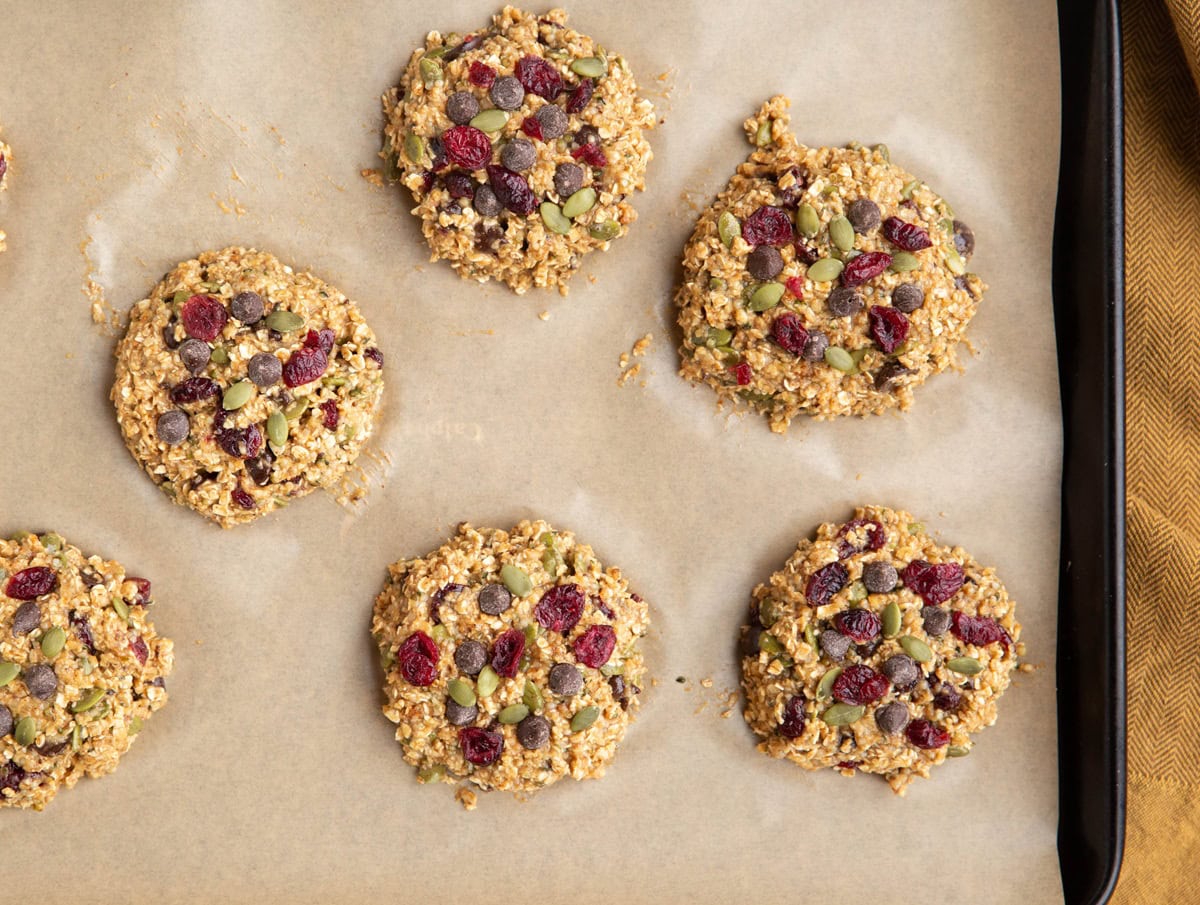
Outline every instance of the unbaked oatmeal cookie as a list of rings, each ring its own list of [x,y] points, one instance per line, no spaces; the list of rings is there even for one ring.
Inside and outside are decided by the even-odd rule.
[[[806,148],[789,131],[788,99],[775,96],[743,125],[755,150],[700,220],[684,251],[684,280],[676,295],[682,332],[681,375],[692,381],[709,383],[722,401],[743,401],[768,416],[772,431],[785,432],[792,418],[802,413],[821,419],[842,415],[877,414],[894,407],[910,408],[913,389],[930,375],[955,365],[957,348],[987,286],[967,268],[975,243],[973,232],[930,187],[891,162],[887,147]]]
[[[128,331],[116,348],[116,378],[111,394],[125,441],[135,459],[169,497],[227,527],[252,520],[320,487],[329,487],[344,476],[373,430],[383,388],[383,356],[357,306],[338,290],[307,272],[297,273],[268,253],[228,247],[179,264],[131,312]]]
[[[433,260],[448,259],[460,276],[484,282],[494,277],[521,294],[530,287],[556,286],[565,295],[568,281],[589,251],[608,248],[637,217],[627,197],[642,189],[651,151],[643,133],[656,123],[650,103],[640,96],[627,60],[566,26],[567,13],[557,8],[540,17],[506,6],[486,29],[464,36],[430,32],[425,47],[414,53],[398,87],[384,95],[386,160],[391,174],[411,190]]]
[[[11,148],[0,139],[0,192],[6,191],[8,184],[8,168],[12,155]],[[0,228],[0,252],[6,251],[6,242],[7,236],[4,230]]]
[[[743,630],[743,684],[746,722],[762,739],[759,750],[811,769],[834,768],[849,776],[856,770],[883,775],[894,791],[902,795],[914,776],[928,777],[932,766],[970,753],[974,733],[996,721],[998,699],[1008,687],[1023,648],[1012,602],[993,569],[981,565],[961,548],[938,545],[908,513],[880,507],[862,507],[846,524],[822,524],[813,540],[802,541],[783,569],[753,590],[749,626]]]
[[[629,586],[618,568],[603,569],[590,547],[540,521],[523,521],[509,532],[461,525],[455,537],[426,557],[393,563],[385,588],[376,601],[372,628],[385,676],[385,716],[394,723],[405,761],[418,768],[421,782],[467,780],[484,789],[535,790],[567,776],[578,780],[602,776],[624,735],[638,701],[644,668],[639,642],[648,629],[648,606]]]
[[[98,777],[113,771],[150,715],[167,703],[165,680],[173,665],[173,643],[157,634],[147,615],[153,602],[150,580],[128,575],[119,563],[86,556],[56,533],[38,535],[22,533],[0,541],[0,806],[42,809],[63,788],[73,787],[83,775]]]

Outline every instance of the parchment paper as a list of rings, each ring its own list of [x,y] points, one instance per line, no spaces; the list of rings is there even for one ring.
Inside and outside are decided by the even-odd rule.
[[[652,134],[655,157],[633,235],[588,261],[567,298],[461,282],[445,264],[431,265],[405,194],[372,186],[358,171],[378,165],[382,94],[429,29],[466,32],[483,24],[500,3],[318,2],[47,2],[6,4],[0,36],[0,122],[16,156],[0,217],[11,247],[0,258],[4,326],[0,530],[53,529],[155,581],[157,627],[178,642],[171,698],[112,777],[83,781],[41,813],[0,813],[6,901],[18,875],[40,902],[941,902],[1057,902],[1054,664],[1060,438],[1049,277],[1058,134],[1057,42],[1052,2],[576,2],[571,22],[627,56],[666,121]],[[678,379],[671,294],[697,205],[709,201],[748,152],[739,123],[776,91],[792,96],[796,131],[808,143],[887,142],[895,159],[942,191],[979,236],[974,266],[992,286],[972,329],[965,374],[934,377],[907,416],[795,424],[786,439],[770,434],[763,418],[717,415],[712,394]],[[419,787],[385,721],[367,623],[389,561],[431,550],[462,520],[505,527],[528,515],[574,531],[627,573],[654,609],[648,661],[659,680],[603,782],[562,782],[527,801],[491,794],[467,814],[447,786]],[[876,778],[813,774],[758,754],[738,709],[721,718],[738,677],[734,642],[749,594],[821,520],[843,518],[859,500],[905,507],[1000,571],[1017,601],[1036,674],[1020,677],[970,757],[946,765],[899,800]],[[108,399],[114,338],[91,323],[82,287],[88,276],[122,312],[177,261],[232,243],[258,245],[331,281],[360,303],[386,351],[389,381],[366,505],[351,513],[319,494],[255,525],[225,532],[163,498],[125,452]],[[654,335],[640,375],[618,388],[618,356],[646,332]]]

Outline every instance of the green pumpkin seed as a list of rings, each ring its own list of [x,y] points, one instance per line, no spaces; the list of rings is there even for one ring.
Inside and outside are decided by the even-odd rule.
[[[497,714],[497,718],[500,723],[507,725],[515,725],[528,716],[530,712],[529,707],[522,703],[510,705],[504,708]]]
[[[276,309],[266,316],[266,324],[269,329],[282,333],[292,332],[298,330],[304,326],[304,319],[299,315],[293,312],[280,309]]]
[[[885,162],[890,162],[890,150],[887,145],[883,143],[876,144],[873,149]]]
[[[62,549],[64,542],[61,536],[56,533],[49,533],[40,535],[39,539],[46,551],[55,552]]]
[[[563,213],[559,206],[551,202],[547,201],[541,203],[539,207],[541,218],[546,227],[555,233],[568,234],[571,228],[571,222]]]
[[[858,602],[864,600],[868,595],[865,584],[861,581],[855,581],[850,586],[848,593],[848,599],[852,602]]]
[[[966,746],[951,746],[947,748],[946,757],[962,757],[967,756],[970,752],[970,748]]]
[[[843,216],[836,216],[829,222],[828,229],[830,239],[835,246],[843,251],[848,251],[854,248],[854,230],[848,219]]]
[[[450,697],[458,704],[463,707],[470,707],[476,704],[476,693],[470,682],[461,678],[456,678],[449,681],[447,688]]]
[[[129,609],[126,603],[119,597],[113,597],[111,603],[114,609],[122,619],[128,622],[129,616]]]
[[[573,60],[569,68],[574,72],[579,75],[590,78],[598,78],[602,77],[606,74],[607,68],[605,61],[596,57],[587,57]]]
[[[578,732],[583,731],[591,727],[596,721],[600,713],[600,708],[596,706],[592,705],[583,708],[574,714],[570,722],[570,727],[572,732]]]
[[[580,189],[571,195],[563,205],[562,210],[563,215],[570,219],[574,219],[592,209],[596,203],[597,197],[595,189],[589,186]]]
[[[615,221],[610,220],[594,224],[589,228],[589,235],[594,239],[598,241],[609,241],[620,235],[621,229],[620,224]]]
[[[283,411],[285,418],[289,421],[293,421],[299,419],[307,409],[309,405],[309,401],[308,397],[300,397],[287,406]]]
[[[894,600],[886,606],[882,612],[882,633],[885,638],[891,638],[896,636],[901,628],[901,613],[898,605]]]
[[[724,279],[716,277],[709,278],[708,288],[713,291],[720,291],[727,288],[727,284]]]
[[[447,45],[427,50],[424,55],[426,59],[440,59],[448,52],[449,46],[449,34],[447,37]]]
[[[849,373],[855,369],[855,363],[850,353],[840,347],[830,346],[824,351],[824,358],[827,364],[838,370]]]
[[[755,144],[760,147],[764,147],[771,142],[772,125],[772,120],[768,119],[761,122],[756,132],[755,140]]]
[[[830,697],[832,693],[832,689],[834,684],[843,671],[843,667],[834,667],[826,672],[818,683],[817,692],[818,699],[826,699]]]
[[[770,633],[765,631],[759,635],[758,644],[759,651],[775,656],[784,653],[785,649],[781,642]]]
[[[267,435],[271,444],[276,447],[283,447],[287,441],[289,430],[286,416],[281,410],[271,411],[267,421]]]
[[[953,274],[960,276],[966,272],[966,263],[956,250],[952,248],[947,248],[944,252],[944,258],[947,266]]]
[[[233,384],[225,390],[222,399],[222,406],[227,411],[232,411],[240,408],[248,402],[254,394],[255,388],[254,384],[247,379]]]
[[[322,378],[321,383],[323,387],[341,387],[347,384],[347,378],[340,376],[330,376]]]
[[[444,643],[449,640],[450,636],[448,629],[444,625],[441,624],[434,626],[430,633],[434,640],[440,644]]]
[[[132,736],[138,734],[143,727],[143,720],[136,715],[131,721],[128,731],[128,735]]]
[[[703,343],[706,346],[712,348],[729,346],[733,336],[732,332],[726,329],[710,327],[708,334]]]
[[[90,657],[84,656],[80,663],[80,668],[84,675],[91,675],[95,668],[95,664]]]
[[[796,219],[797,227],[802,234],[809,238],[815,237],[819,231],[820,227],[820,218],[815,208],[811,205],[806,203],[801,205],[797,210]]]
[[[504,564],[500,570],[500,578],[508,590],[516,597],[521,597],[529,594],[533,587],[532,582],[526,572],[513,564]]]
[[[983,670],[983,666],[976,658],[970,657],[958,657],[947,661],[946,666],[950,670],[960,674],[969,676],[976,675]]]
[[[7,662],[0,662],[0,687],[3,687],[10,683],[20,672],[19,664]]]
[[[37,724],[32,717],[27,716],[22,718],[17,722],[13,733],[15,741],[20,745],[25,746],[31,746],[37,737],[38,729]]]
[[[840,703],[835,703],[822,714],[822,720],[831,726],[845,726],[854,723],[864,715],[866,709],[862,706],[857,706]]]
[[[818,648],[818,638],[817,638],[815,626],[811,622],[805,626],[804,635],[806,642],[811,648],[816,649]]]
[[[776,306],[781,299],[785,289],[783,284],[776,282],[767,282],[756,288],[749,299],[749,306],[752,311],[759,312],[768,310]]]
[[[523,632],[526,641],[526,645],[530,647],[535,644],[539,633],[539,626],[533,622],[524,627]]]
[[[71,712],[76,714],[85,712],[90,710],[104,698],[105,694],[105,690],[101,688],[93,688],[84,692],[79,699],[70,705]]]
[[[52,659],[58,655],[62,650],[65,644],[66,636],[65,632],[60,626],[54,626],[48,630],[41,640],[40,646],[44,656],[48,659]]]
[[[557,576],[559,570],[563,564],[562,559],[554,549],[549,549],[543,552],[542,561],[543,567],[552,578]]]
[[[732,246],[733,240],[741,235],[741,226],[737,217],[727,210],[726,212],[722,213],[718,221],[718,231],[720,240],[727,248]]]
[[[425,155],[425,145],[423,139],[415,133],[410,132],[406,134],[404,141],[404,153],[410,162],[417,165],[422,165]]]
[[[770,628],[780,617],[782,608],[777,602],[771,599],[767,599],[760,603],[758,609],[758,618],[761,625],[765,628]]]
[[[426,88],[430,88],[434,83],[443,79],[443,74],[441,66],[427,54],[420,59],[419,66],[420,74]]]
[[[230,357],[224,346],[218,345],[213,347],[210,354],[210,360],[219,365],[227,365],[230,361]]]
[[[926,643],[915,637],[906,635],[900,638],[899,642],[904,651],[917,662],[926,663],[933,661],[933,652]]]
[[[446,770],[445,766],[440,764],[420,769],[417,775],[418,781],[422,784],[426,784],[435,782],[439,782],[444,778]]]
[[[493,133],[501,131],[507,123],[509,116],[505,111],[495,108],[490,108],[480,112],[469,121],[469,125],[487,133]]]
[[[543,695],[537,685],[530,681],[526,680],[522,698],[524,705],[529,712],[535,713],[541,710],[544,705]]]
[[[814,282],[831,282],[841,274],[844,264],[835,258],[823,258],[808,266],[807,277]]]
[[[486,665],[480,672],[476,680],[476,694],[480,697],[489,697],[497,688],[499,684],[499,676],[490,665]]]
[[[911,199],[913,193],[920,184],[920,180],[914,179],[904,184],[901,191],[901,195],[902,199],[907,200]]]
[[[611,661],[600,668],[600,673],[606,677],[610,677],[614,675],[623,675],[625,668],[624,662],[615,662]]]
[[[954,233],[953,220],[944,218],[939,221],[939,226],[944,233],[950,234]]]
[[[182,306],[190,297],[190,293],[186,290],[178,290],[173,295],[172,300],[172,304],[177,307]]]
[[[80,750],[82,741],[82,728],[80,724],[76,723],[73,727],[71,733],[71,748],[73,752],[77,752]]]
[[[909,272],[920,269],[920,261],[912,253],[901,251],[893,255],[889,270],[895,273],[900,273]]]

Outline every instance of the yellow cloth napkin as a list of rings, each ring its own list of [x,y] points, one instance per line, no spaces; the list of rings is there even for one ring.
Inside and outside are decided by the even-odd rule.
[[[1200,0],[1132,0],[1121,5],[1124,54],[1126,315],[1127,493],[1128,808],[1125,856],[1114,903],[1200,903],[1200,527],[1200,91]]]

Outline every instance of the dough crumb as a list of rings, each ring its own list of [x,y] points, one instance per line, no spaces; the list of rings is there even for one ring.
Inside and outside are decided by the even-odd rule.
[[[543,311],[538,315],[539,319],[544,322],[550,320],[551,315],[549,311]]]
[[[460,787],[455,794],[455,798],[462,806],[465,811],[472,811],[476,809],[478,801],[478,797],[475,792],[466,787]]]
[[[384,183],[381,171],[376,168],[363,168],[360,172],[361,177],[370,184],[377,188],[384,188]]]

